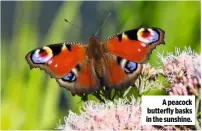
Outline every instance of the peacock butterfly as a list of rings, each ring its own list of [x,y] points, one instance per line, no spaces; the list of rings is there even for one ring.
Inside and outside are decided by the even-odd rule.
[[[65,88],[69,90],[72,94],[76,94],[89,93],[98,90],[103,87],[114,88],[120,88],[132,85],[138,76],[141,72],[142,68],[142,63],[146,61],[154,48],[158,45],[164,42],[164,30],[157,28],[137,28],[120,33],[108,38],[106,41],[102,42],[97,39],[95,35],[90,38],[88,44],[76,43],[72,43],[68,42],[50,45],[35,49],[31,51],[26,55],[26,59],[32,69],[38,67],[43,70],[47,73],[58,82],[60,86]]]

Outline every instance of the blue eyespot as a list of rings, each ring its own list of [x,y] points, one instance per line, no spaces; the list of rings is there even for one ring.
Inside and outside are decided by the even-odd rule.
[[[70,82],[76,81],[76,77],[74,73],[72,72],[69,73],[65,76],[62,78],[62,80]]]
[[[126,64],[124,69],[126,73],[131,73],[137,69],[137,63],[129,61],[126,63]]]

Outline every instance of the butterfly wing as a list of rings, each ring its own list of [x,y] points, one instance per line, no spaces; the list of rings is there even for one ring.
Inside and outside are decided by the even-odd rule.
[[[164,43],[164,31],[160,29],[156,28],[137,28],[139,29],[135,29],[124,32],[125,33],[120,33],[111,37],[103,44],[104,48],[106,52],[104,56],[105,64],[104,70],[105,68],[104,74],[105,78],[104,79],[104,84],[109,87],[114,88],[126,87],[132,85],[141,72],[142,70],[142,63],[146,61],[154,48],[158,45],[162,43]]]
[[[99,84],[96,78],[94,73],[94,69],[90,61],[86,57],[86,48],[88,47],[83,45],[85,44],[73,43],[61,43],[59,44],[55,44],[36,49],[31,51],[26,55],[26,59],[28,62],[31,68],[37,68],[37,67],[43,70],[51,76],[51,77],[56,79],[60,86],[64,87],[69,90],[74,94],[76,93],[76,94],[85,92],[89,92],[97,88],[99,88]]]
[[[164,31],[158,28],[137,28],[139,29],[135,29],[123,32],[124,33],[120,33],[109,38],[105,43],[105,49],[115,55],[126,59],[134,62],[141,63],[142,63],[149,59],[148,58],[154,48],[158,45],[162,43],[164,43]]]
[[[62,78],[58,79],[57,80],[57,81],[61,87],[63,87],[71,91],[72,94],[78,94],[89,93],[94,91],[101,87],[100,84],[100,83],[96,75],[94,65],[93,67],[92,61],[87,58],[84,58],[86,59],[82,61],[74,68]]]
[[[109,52],[105,54],[103,58],[105,64],[103,64],[104,72],[104,84],[106,87],[113,88],[120,88],[129,86],[133,84],[141,72],[142,68],[142,64],[139,64],[135,62],[130,61],[126,59],[119,57],[116,56]]]

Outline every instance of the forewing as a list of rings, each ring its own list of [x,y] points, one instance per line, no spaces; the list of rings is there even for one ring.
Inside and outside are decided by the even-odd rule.
[[[56,79],[60,86],[65,88],[71,91],[73,94],[86,93],[90,92],[98,88],[99,88],[99,83],[94,72],[94,68],[90,61],[86,56],[86,52],[87,46],[77,43],[59,43],[61,44],[57,44],[46,46],[33,50],[26,55],[26,59],[28,62],[31,68],[39,68],[43,70],[47,73],[52,77]]]
[[[64,76],[74,67],[81,61],[84,60],[85,54],[85,50],[84,46],[78,43],[59,43],[61,44],[56,44],[45,46],[41,48],[38,48],[29,52],[26,56],[26,60],[27,60],[31,68],[37,68],[37,67],[43,70],[51,76],[51,77],[56,78],[61,78]]]
[[[137,29],[129,30],[122,33],[117,34],[109,38],[105,43],[105,49],[109,52],[115,55],[126,59],[134,62],[141,63],[145,62],[148,58],[154,48],[158,45],[162,43],[164,43],[164,32],[162,29],[156,28],[139,28]]]

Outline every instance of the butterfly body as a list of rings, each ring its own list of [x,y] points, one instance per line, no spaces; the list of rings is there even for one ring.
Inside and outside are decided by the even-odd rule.
[[[45,71],[52,77],[56,79],[59,85],[71,91],[72,94],[79,94],[92,92],[100,89],[104,87],[111,88],[120,88],[132,85],[141,72],[142,68],[142,63],[146,61],[154,48],[159,44],[164,42],[164,31],[160,29],[156,28],[138,28],[114,35],[103,42],[99,40],[94,36],[91,37],[88,44],[72,43],[63,43],[46,46],[33,50],[26,55],[26,59],[32,68],[34,67],[38,67]]]
[[[89,44],[87,52],[87,56],[90,58],[98,61],[101,60],[102,56],[103,58],[104,51],[103,47],[101,43],[101,41],[100,41],[94,36],[92,36],[89,40]]]

